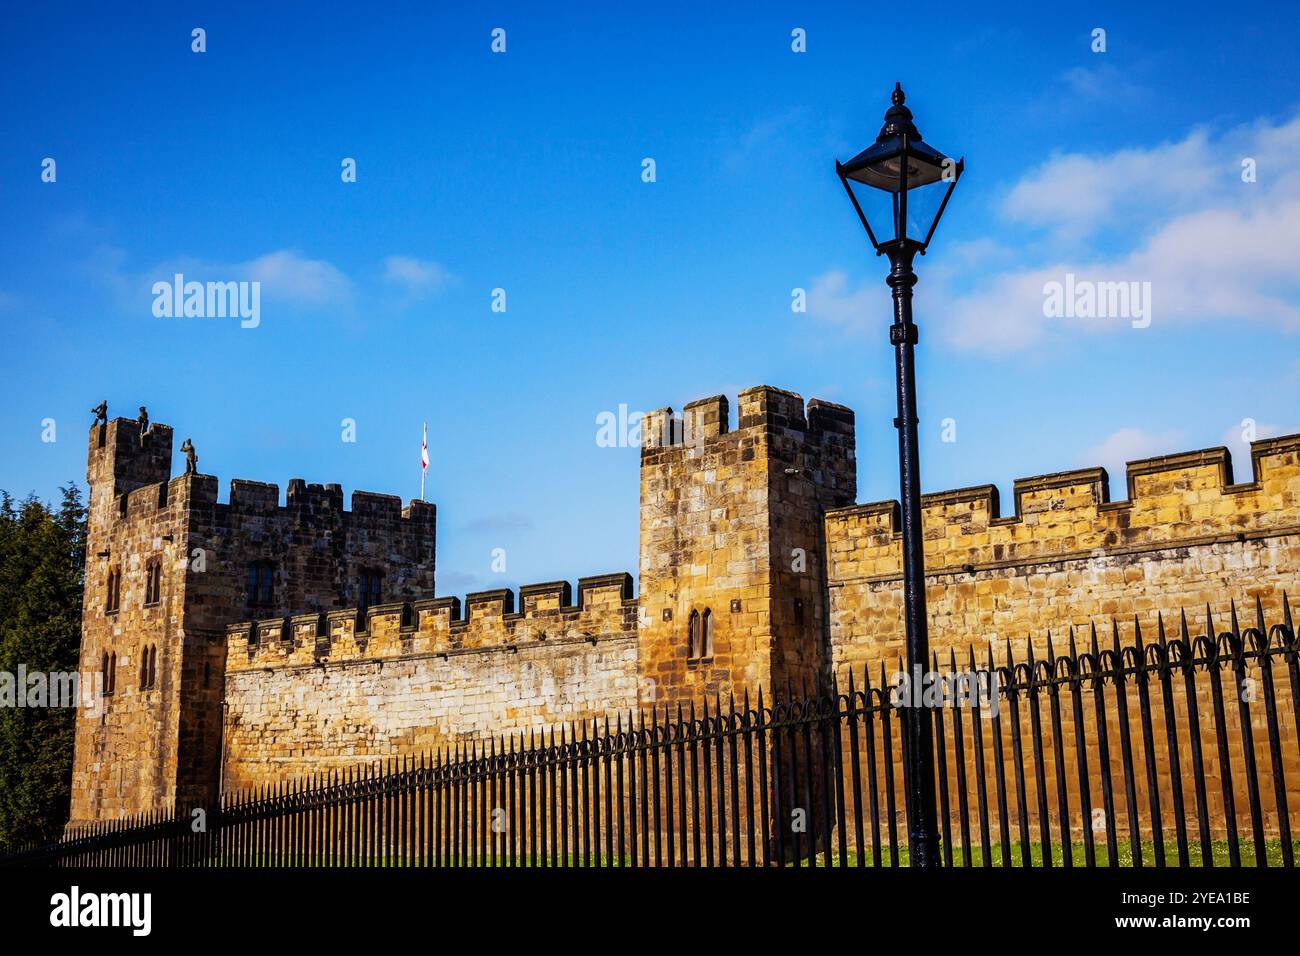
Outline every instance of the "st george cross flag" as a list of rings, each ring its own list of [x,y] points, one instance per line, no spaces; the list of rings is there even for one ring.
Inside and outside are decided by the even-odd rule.
[[[421,500],[424,501],[425,487],[425,476],[429,464],[429,460],[427,444],[427,422],[425,422],[422,441],[421,460],[422,469],[421,472]]]

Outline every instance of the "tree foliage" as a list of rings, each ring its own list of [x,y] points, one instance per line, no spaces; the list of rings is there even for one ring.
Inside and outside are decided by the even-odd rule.
[[[63,487],[61,505],[56,509],[31,496],[17,504],[7,492],[0,492],[0,671],[16,675],[20,664],[29,672],[70,672],[78,669],[86,538],[86,510],[76,485]],[[56,838],[68,815],[75,714],[74,708],[0,706],[0,849],[24,842]]]

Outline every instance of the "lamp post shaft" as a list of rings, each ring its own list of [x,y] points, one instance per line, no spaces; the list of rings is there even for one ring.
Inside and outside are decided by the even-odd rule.
[[[929,659],[922,530],[917,407],[914,348],[919,336],[912,320],[912,288],[917,281],[912,262],[919,247],[905,241],[889,251],[891,270],[887,281],[892,291],[895,321],[890,330],[890,342],[895,346],[898,416],[894,422],[898,432],[902,507],[903,581],[907,666],[913,692],[905,703],[904,718],[909,734],[909,743],[905,750],[910,861],[913,867],[937,867],[940,863],[940,847],[935,808],[935,773],[931,715],[926,707],[919,705],[915,678],[929,669]]]

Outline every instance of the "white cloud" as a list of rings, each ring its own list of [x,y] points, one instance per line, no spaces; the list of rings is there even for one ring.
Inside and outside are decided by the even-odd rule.
[[[385,281],[402,289],[410,296],[419,297],[434,294],[442,290],[453,278],[449,271],[440,263],[430,260],[422,260],[414,257],[398,255],[387,257],[384,261],[384,270],[383,277]]]
[[[1113,223],[1120,212],[1131,225],[1142,223],[1149,214],[1191,207],[1231,170],[1221,158],[1212,155],[1206,133],[1199,129],[1177,144],[1162,144],[1150,149],[1128,149],[1100,156],[1065,154],[1055,156],[1015,184],[1001,203],[1001,214],[1010,221],[1048,230],[1063,239],[1079,239]]]
[[[717,147],[723,169],[734,172],[743,171],[753,176],[755,166],[779,165],[801,152],[800,145],[810,140],[824,142],[828,140],[827,131],[815,121],[817,115],[802,107],[796,107],[755,121],[743,129],[731,129],[720,131],[720,140]]]
[[[1187,450],[1183,447],[1185,440],[1183,433],[1178,431],[1154,433],[1138,427],[1124,427],[1112,433],[1084,453],[1080,460],[1081,467],[1104,466],[1111,480],[1112,498],[1122,498],[1125,494],[1127,462]]]
[[[171,281],[175,274],[182,274],[187,281],[255,281],[260,283],[263,300],[302,310],[328,310],[335,315],[346,315],[352,311],[357,291],[356,283],[336,265],[324,259],[312,258],[293,248],[280,249],[242,261],[224,261],[181,255],[160,261],[141,271],[130,265],[128,251],[115,245],[97,244],[80,263],[80,271],[111,292],[119,308],[130,314],[148,314],[153,297],[152,288],[157,281]]]
[[[296,303],[308,305],[339,305],[351,298],[353,284],[338,268],[324,260],[306,258],[296,250],[287,249],[270,253],[229,268],[230,278],[260,281],[265,295]],[[221,271],[221,266],[204,266],[206,272]]]
[[[880,321],[889,322],[890,298],[882,282],[863,282],[852,288],[847,274],[838,270],[833,270],[815,278],[807,293],[807,313],[811,318],[838,326],[847,331],[861,331],[870,326],[878,326]]]
[[[1091,66],[1080,66],[1069,69],[1060,75],[1059,79],[1069,93],[1079,98],[1091,100],[1103,99],[1111,101],[1121,96],[1134,96],[1142,93],[1142,88],[1117,67],[1104,61]]]
[[[1258,123],[1232,131],[1215,140],[1198,130],[1179,143],[1097,157],[1060,156],[1029,175],[1012,189],[1002,207],[1003,218],[1048,232],[1045,241],[1025,244],[1032,254],[1055,256],[1050,265],[989,270],[963,293],[949,295],[942,311],[949,340],[960,347],[996,351],[1031,347],[1056,330],[1129,331],[1131,324],[1121,320],[1086,322],[1043,318],[1043,285],[1071,274],[1103,281],[1150,282],[1152,324],[1195,321],[1228,321],[1236,325],[1256,323],[1300,332],[1300,179],[1291,158],[1300,151],[1300,119],[1277,125]],[[1122,250],[1105,256],[1073,253],[1073,242],[1083,237],[1108,240]],[[1242,160],[1254,159],[1258,178],[1253,184],[1241,181]]]

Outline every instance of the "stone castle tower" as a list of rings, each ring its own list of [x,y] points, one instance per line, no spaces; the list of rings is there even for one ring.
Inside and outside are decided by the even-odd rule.
[[[219,788],[227,625],[237,620],[433,595],[435,507],[416,501],[403,511],[399,498],[356,492],[345,512],[340,487],[290,482],[285,506],[279,506],[276,485],[235,480],[227,503],[217,503],[217,478],[199,473],[170,478],[173,438],[171,427],[155,423],[142,434],[139,421],[120,418],[91,427],[88,462],[89,502],[86,578],[80,672],[104,674],[103,712],[78,715],[70,825],[141,812],[207,805]]]
[[[650,413],[643,422],[640,543],[640,667],[643,699],[668,705],[760,686],[822,687],[829,668],[822,519],[825,511],[855,501],[854,414],[847,408],[813,400],[805,412],[803,400],[794,393],[764,386],[740,392],[737,430],[729,431],[729,405],[724,395],[688,403],[678,419],[669,408]]]
[[[278,486],[234,479],[225,504],[211,475],[170,476],[172,429],[119,418],[91,428],[88,467],[90,498],[81,672],[105,674],[103,712],[78,711],[70,826],[137,813],[211,807],[221,795],[367,762],[592,721],[630,722],[641,714],[750,691],[823,690],[849,668],[895,666],[903,638],[897,502],[857,504],[854,415],[846,408],[763,385],[740,392],[734,430],[725,396],[651,413],[642,420],[639,595],[626,572],[555,581],[456,597],[434,597],[435,508],[357,491],[345,511],[340,486],[290,482],[282,505]],[[1226,613],[1232,597],[1275,605],[1300,571],[1300,435],[1254,442],[1249,480],[1235,483],[1227,448],[1129,462],[1126,501],[1111,501],[1103,468],[1057,473],[1017,481],[1014,514],[1002,515],[992,485],[924,495],[922,502],[932,646],[940,652],[978,642],[1024,644],[1062,626],[1189,605]]]

